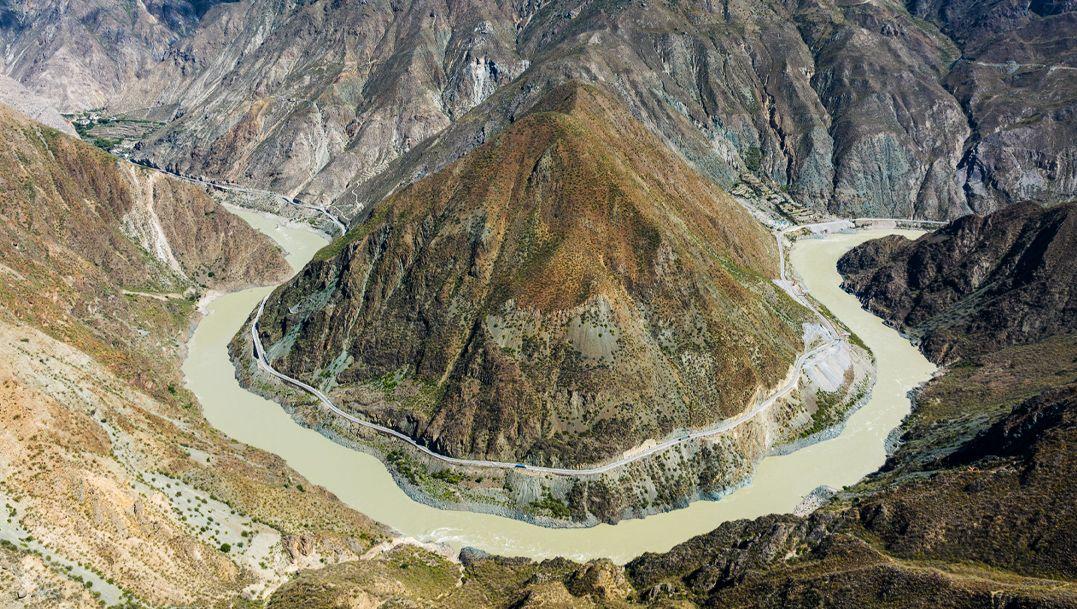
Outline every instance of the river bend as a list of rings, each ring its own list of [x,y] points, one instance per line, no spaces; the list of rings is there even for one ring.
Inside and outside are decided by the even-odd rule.
[[[602,524],[591,528],[550,529],[495,515],[437,509],[411,500],[395,483],[381,462],[373,456],[344,447],[296,423],[279,405],[243,389],[236,381],[226,346],[271,288],[255,288],[218,296],[206,305],[206,313],[190,340],[183,369],[188,387],[196,394],[210,423],[232,438],[281,456],[290,466],[312,482],[325,487],[350,506],[406,536],[459,548],[469,545],[492,553],[541,559],[560,555],[580,561],[603,556],[623,563],[646,551],[660,552],[729,520],[790,511],[819,484],[839,487],[854,483],[883,464],[885,438],[909,411],[908,391],[931,377],[935,367],[895,331],[861,308],[857,300],[841,290],[835,263],[842,253],[862,241],[904,231],[887,230],[842,234],[797,242],[790,259],[803,287],[860,336],[876,356],[879,379],[868,403],[851,416],[841,435],[787,455],[766,457],[758,464],[751,483],[719,501],[695,501],[687,508],[611,525]],[[229,208],[284,247],[289,263],[298,271],[326,242],[325,237],[309,228],[268,215]]]

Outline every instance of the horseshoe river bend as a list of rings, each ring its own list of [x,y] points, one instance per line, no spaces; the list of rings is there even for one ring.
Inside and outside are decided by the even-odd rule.
[[[694,501],[688,507],[643,518],[585,528],[547,528],[495,515],[438,509],[413,501],[394,481],[378,458],[343,446],[295,422],[282,407],[239,386],[226,346],[272,287],[254,288],[217,296],[204,305],[204,314],[189,342],[184,371],[189,388],[196,394],[210,423],[229,437],[276,454],[313,483],[323,486],[351,507],[417,541],[441,544],[455,550],[468,545],[495,554],[543,559],[559,555],[578,560],[606,557],[622,564],[646,551],[662,552],[683,541],[716,528],[722,522],[772,513],[789,512],[811,491],[822,484],[837,488],[851,484],[883,465],[885,439],[910,410],[909,391],[930,378],[935,369],[906,339],[861,308],[856,298],[840,290],[840,278],[835,267],[838,257],[856,244],[888,234],[918,235],[912,231],[872,230],[797,241],[789,256],[801,285],[863,340],[875,355],[878,379],[868,402],[851,416],[838,436],[781,456],[768,456],[758,463],[750,483],[717,501]],[[306,226],[272,216],[233,208],[236,214],[275,240],[285,250],[289,263],[297,270],[326,244],[325,236]]]

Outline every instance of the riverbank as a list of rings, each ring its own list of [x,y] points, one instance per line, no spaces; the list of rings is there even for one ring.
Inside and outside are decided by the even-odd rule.
[[[823,315],[795,282],[786,280],[784,249],[779,239],[783,279],[774,283],[804,308],[797,310],[803,330],[803,351],[777,386],[759,389],[737,415],[698,429],[682,429],[662,438],[648,440],[608,460],[584,465],[557,467],[453,457],[435,452],[414,440],[407,421],[372,420],[362,405],[352,401],[311,379],[296,379],[277,370],[265,353],[258,324],[265,301],[234,338],[229,348],[242,387],[282,405],[294,418],[332,440],[378,457],[409,496],[439,509],[459,509],[506,516],[545,526],[583,527],[641,517],[684,507],[698,499],[716,499],[747,482],[755,465],[776,444],[798,440],[798,447],[831,435],[873,383],[871,356],[856,340],[846,340],[838,322]]]
[[[841,291],[834,263],[841,252],[855,244],[846,236],[839,236],[839,248],[820,257],[820,247],[831,241],[807,241],[796,246],[793,263],[818,299],[817,282],[831,282],[835,298],[845,299],[844,305],[820,297],[820,301],[849,325],[852,317],[863,316],[867,325],[851,324],[851,329],[873,349],[895,347],[899,353],[879,359],[880,374],[892,370],[905,386],[900,392],[878,386],[868,404],[852,416],[840,436],[782,457],[766,457],[757,466],[751,483],[728,494],[720,501],[696,501],[687,507],[613,525],[602,524],[586,529],[550,529],[487,514],[441,510],[417,503],[401,490],[378,459],[335,443],[316,432],[297,424],[277,405],[240,388],[226,354],[227,344],[269,288],[263,288],[224,295],[209,305],[210,311],[192,339],[188,381],[204,406],[207,418],[227,435],[278,454],[310,480],[334,492],[344,502],[401,533],[426,542],[443,543],[455,549],[470,545],[492,553],[525,556],[538,559],[559,556],[583,559],[606,556],[621,563],[645,551],[663,551],[692,536],[709,531],[722,522],[774,512],[791,512],[809,492],[822,484],[841,488],[881,465],[883,438],[909,409],[906,392],[925,378],[915,366],[906,371],[907,363],[927,362],[892,330],[859,308],[854,298]],[[883,429],[877,423],[880,409],[893,424]],[[323,242],[309,230],[314,240],[308,247],[312,254]],[[806,262],[798,264],[799,254],[811,250]],[[829,270],[829,276],[817,276],[817,269]],[[812,273],[803,272],[803,263],[812,269]],[[875,234],[854,236],[865,239]]]
[[[686,432],[674,441],[666,440],[614,467],[553,471],[532,467],[489,467],[447,464],[445,458],[422,451],[396,437],[396,433],[368,424],[332,403],[322,393],[281,382],[276,374],[266,372],[264,362],[257,362],[248,320],[228,347],[242,387],[280,405],[298,422],[333,441],[378,458],[404,492],[414,500],[441,510],[463,510],[512,518],[545,527],[580,528],[641,518],[682,508],[700,500],[716,500],[749,483],[753,469],[775,444],[805,446],[837,433],[846,417],[861,403],[874,381],[873,361],[867,351],[839,338],[833,324],[810,324],[805,331],[806,344],[822,343],[801,357],[781,386],[791,389],[758,403],[735,422],[724,421],[709,429]],[[846,379],[818,380],[820,368],[829,368],[832,376],[835,356]]]

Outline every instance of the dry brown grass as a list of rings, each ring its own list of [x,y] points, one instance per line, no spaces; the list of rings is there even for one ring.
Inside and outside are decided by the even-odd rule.
[[[307,296],[334,284],[327,308],[298,321],[286,314],[282,325],[315,324],[279,364],[300,376],[316,374],[344,350],[357,360],[338,380],[345,387],[368,384],[404,368],[413,383],[440,385],[440,400],[432,412],[390,395],[391,408],[402,408],[420,419],[420,432],[445,443],[439,450],[507,459],[525,456],[569,462],[602,459],[680,426],[701,426],[745,409],[752,395],[784,376],[798,349],[802,311],[769,281],[777,273],[775,240],[749,214],[598,89],[574,84],[558,89],[499,135],[449,167],[408,187],[381,203],[369,219],[322,252],[314,264],[268,307],[266,332],[282,331],[274,316],[295,306],[306,307]],[[595,333],[571,339],[569,326],[586,317]],[[515,346],[500,343],[487,323],[496,323]],[[582,340],[603,357],[587,356],[573,340]],[[583,406],[573,413],[569,395]]]

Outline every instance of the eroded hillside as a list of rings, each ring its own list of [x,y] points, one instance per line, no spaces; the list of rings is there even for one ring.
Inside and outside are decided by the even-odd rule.
[[[866,307],[922,342],[922,350],[935,362],[946,362],[990,352],[1004,346],[1036,341],[1077,331],[1077,259],[1077,204],[1071,203],[1047,209],[1026,202],[987,216],[967,216],[928,237],[913,242],[896,236],[881,239],[851,250],[838,262],[847,289],[857,294]]]
[[[99,0],[11,4],[0,17],[5,72],[66,110],[100,107],[166,123],[145,138],[137,156],[177,171],[255,185],[336,207],[345,216],[355,215],[398,187],[435,171],[489,139],[553,88],[570,80],[607,85],[636,116],[708,177],[729,188],[748,174],[786,190],[802,204],[849,216],[951,218],[1020,201],[1060,202],[1077,195],[1074,159],[1074,9],[1066,2],[778,2],[693,3],[577,0],[501,3],[484,0],[338,3],[329,1],[136,2],[129,11]]]
[[[157,605],[212,605],[265,594],[297,569],[362,554],[382,533],[379,527],[296,475],[278,458],[227,440],[206,424],[192,395],[183,388],[179,367],[188,330],[197,317],[196,302],[205,291],[281,280],[290,270],[273,242],[221,207],[199,189],[131,165],[5,109],[0,109],[0,197],[0,410],[0,494],[6,510],[0,518],[0,575],[5,599],[29,606],[96,606],[96,597],[112,605],[131,598]]]
[[[59,339],[84,350],[160,398],[166,386],[179,380],[166,372],[175,356],[199,295],[208,288],[226,289],[286,277],[288,264],[269,242],[222,208],[199,189],[119,161],[89,145],[0,108],[0,137],[5,144],[0,153],[0,188],[5,200],[0,227],[0,268],[5,278],[0,290],[8,318],[41,327]]]

